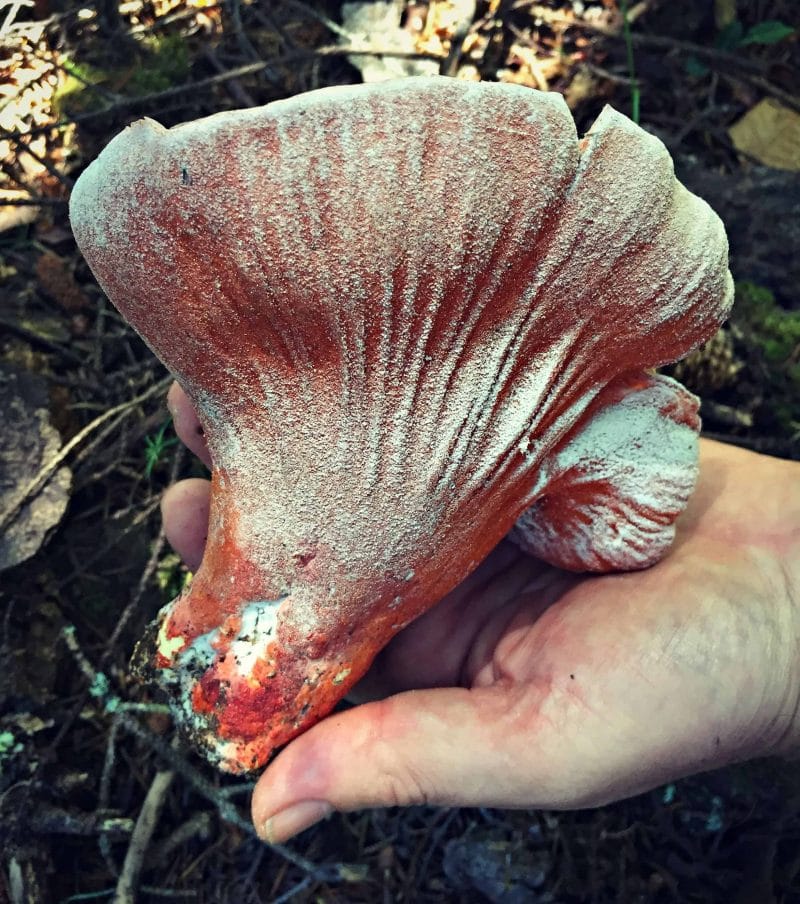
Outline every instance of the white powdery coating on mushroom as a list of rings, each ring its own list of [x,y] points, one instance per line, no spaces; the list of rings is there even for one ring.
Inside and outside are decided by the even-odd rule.
[[[224,679],[256,682],[255,674],[258,664],[263,665],[267,647],[276,637],[279,611],[282,600],[252,601],[242,608],[239,618],[239,629],[233,637],[226,636],[218,629],[196,637],[187,643],[183,637],[165,641],[159,636],[158,653],[167,658],[171,658],[175,646],[180,647],[166,681],[172,692],[175,703],[174,709],[182,729],[205,752],[206,756],[216,764],[233,768],[236,763],[239,748],[236,742],[218,737],[214,716],[195,710],[193,696],[197,681],[223,654],[227,665],[220,677],[220,695],[228,694],[230,685]]]
[[[625,563],[626,568],[645,567],[660,558],[675,538],[674,518],[685,506],[697,482],[698,425],[675,417],[675,408],[681,413],[696,407],[697,400],[675,381],[663,376],[653,376],[647,386],[602,409],[541,465],[531,497],[538,499],[518,520],[510,536],[526,552],[559,566],[579,570],[607,571]],[[581,486],[590,489],[588,501],[580,495]]]
[[[213,749],[218,742],[214,728],[206,717],[196,712],[193,705],[193,691],[197,680],[217,658],[218,652],[216,645],[219,634],[218,629],[194,638],[175,658],[176,667],[166,674],[173,702],[173,710],[181,726],[190,734],[193,739],[205,749]]]

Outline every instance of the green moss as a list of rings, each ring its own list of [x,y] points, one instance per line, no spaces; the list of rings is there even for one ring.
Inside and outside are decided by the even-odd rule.
[[[178,34],[149,38],[144,41],[142,59],[126,86],[126,92],[136,97],[167,90],[185,81],[189,71],[189,51],[184,38]]]
[[[773,295],[768,289],[749,282],[736,283],[735,321],[742,331],[752,351],[761,358],[767,375],[768,398],[774,417],[782,427],[791,433],[797,431],[800,420],[800,311],[787,311],[777,304]]]
[[[101,86],[112,95],[117,94],[129,97],[139,97],[160,92],[181,84],[188,76],[190,64],[189,50],[184,38],[180,34],[145,38],[133,46],[132,57],[124,66],[113,68],[103,68],[84,62],[79,62],[66,58],[62,59],[62,66],[68,76],[55,93],[54,108],[59,117],[79,114],[101,108],[109,102],[109,97],[91,87],[95,85]]]
[[[165,601],[172,601],[185,590],[191,582],[192,574],[182,564],[178,556],[172,552],[162,557],[156,572],[156,581]]]
[[[16,738],[12,732],[5,730],[0,733],[0,761],[21,752],[24,748],[23,744],[17,741]]]
[[[783,309],[776,303],[773,294],[767,289],[748,282],[742,282],[736,284],[736,312],[744,319],[752,337],[760,347],[768,362],[778,364],[786,363],[793,354],[800,343],[800,312],[790,312]]]
[[[10,731],[0,732],[0,755],[6,754],[13,748],[15,741],[15,736]]]
[[[779,401],[773,401],[773,412],[776,420],[788,431],[793,434],[800,428],[800,414],[795,405],[789,400],[783,400]]]
[[[61,63],[62,67],[67,74],[66,78],[55,92],[53,100],[53,110],[59,118],[78,114],[100,108],[103,104],[104,100],[100,92],[93,90],[91,86],[105,83],[109,77],[107,72],[91,65],[74,61],[67,58],[62,58]]]

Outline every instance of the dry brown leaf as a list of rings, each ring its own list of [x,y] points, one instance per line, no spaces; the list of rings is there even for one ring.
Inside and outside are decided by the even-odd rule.
[[[736,149],[766,165],[778,169],[800,172],[800,114],[784,106],[772,99],[764,99],[754,106],[729,129],[729,134]]]

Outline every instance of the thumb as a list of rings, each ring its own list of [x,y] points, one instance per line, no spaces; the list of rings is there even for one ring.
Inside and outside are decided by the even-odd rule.
[[[458,688],[410,691],[334,714],[291,742],[264,772],[253,793],[252,812],[257,832],[271,843],[282,842],[334,811],[430,803],[460,805],[498,799],[498,776],[508,772],[506,757],[492,738],[491,721],[496,723],[500,689],[486,688],[475,691]]]
[[[261,776],[253,793],[252,814],[257,832],[270,843],[281,843],[336,810],[425,804],[566,809],[595,806],[635,794],[685,775],[738,758],[725,751],[730,742],[718,725],[699,732],[696,723],[685,717],[685,697],[675,697],[676,719],[657,720],[643,718],[639,706],[608,709],[588,687],[583,695],[570,674],[567,683],[554,680],[464,688],[445,688],[410,691],[332,715],[290,743]]]
[[[581,777],[581,766],[597,751],[582,737],[584,712],[570,705],[567,712],[553,713],[551,687],[529,684],[410,691],[330,716],[290,743],[261,776],[253,794],[252,813],[256,831],[270,843],[280,843],[337,810],[422,804],[513,807],[545,806],[562,808],[591,803],[608,791],[601,777],[591,772]]]

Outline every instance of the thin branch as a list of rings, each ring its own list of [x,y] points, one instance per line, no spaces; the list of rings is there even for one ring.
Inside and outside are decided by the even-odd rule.
[[[276,66],[284,66],[310,59],[333,57],[360,56],[372,56],[416,60],[433,60],[441,63],[446,57],[441,53],[406,51],[384,48],[366,48],[362,46],[325,46],[315,49],[294,51],[269,61],[246,64],[206,78],[140,97],[122,98],[102,109],[77,115],[73,117],[23,132],[7,132],[6,139],[15,141],[53,129],[62,129],[103,119],[121,113],[132,113],[143,107],[160,106],[184,95],[191,94],[222,84],[230,80],[258,74]]]
[[[226,87],[232,98],[237,104],[243,107],[255,107],[256,103],[249,93],[245,90],[238,79],[232,79],[227,83]],[[203,52],[203,57],[219,74],[225,71],[223,64],[220,62],[212,48],[208,47]]]
[[[152,867],[166,865],[172,858],[176,850],[194,838],[206,840],[211,836],[213,820],[212,812],[203,810],[192,815],[160,843],[152,858]]]
[[[332,33],[344,38],[349,41],[353,41],[355,37],[353,34],[319,11],[310,7],[305,3],[300,0],[283,0],[283,4],[301,14],[314,19],[319,22]]]
[[[100,667],[103,669],[112,655],[119,637],[133,614],[136,610],[153,575],[157,568],[166,540],[163,523],[153,544],[152,551],[138,582],[136,589],[128,603],[118,619],[115,627],[108,641],[106,650],[100,660]],[[185,448],[181,445],[176,447],[170,471],[169,484],[174,484],[185,456]]]
[[[307,888],[311,883],[312,877],[307,875],[304,879],[276,898],[274,898],[272,904],[286,904]]]
[[[642,47],[673,51],[686,56],[695,56],[707,63],[710,67],[746,81],[778,99],[787,106],[800,112],[800,98],[774,84],[766,77],[767,67],[760,62],[749,59],[743,55],[724,52],[714,48],[682,41],[667,37],[630,32],[631,43]],[[576,22],[576,26],[598,31],[616,40],[624,40],[624,36],[618,33]],[[797,73],[797,82],[800,83],[800,73]]]
[[[132,36],[164,29],[178,22],[196,17],[200,14],[207,14],[212,11],[220,8],[224,4],[218,3],[210,3],[201,7],[193,5],[188,8],[157,18],[151,23],[135,25],[126,30],[126,35]]]
[[[221,818],[237,827],[250,837],[257,837],[252,823],[242,817],[238,809],[220,789],[213,786],[203,774],[161,738],[143,727],[131,712],[126,704],[112,691],[106,675],[94,668],[80,647],[74,625],[70,624],[63,628],[60,635],[90,686],[90,693],[119,723],[125,730],[141,741],[170,767],[168,771],[177,773],[199,794],[214,804]],[[337,863],[318,865],[283,845],[273,844],[268,847],[311,877],[312,881],[325,882],[338,882],[345,881],[354,874],[353,868],[344,863]]]
[[[800,111],[800,98],[775,84],[767,78],[768,66],[760,61],[749,58],[740,53],[736,54],[710,47],[665,36],[645,34],[631,30],[627,37],[620,29],[566,16],[551,10],[541,11],[537,10],[549,24],[556,24],[566,28],[575,28],[599,34],[607,38],[643,47],[675,52],[687,56],[694,56],[706,62],[710,67],[746,81],[795,110]],[[630,9],[628,17],[630,24],[634,21],[634,8]],[[800,83],[800,73],[795,72],[794,83]],[[535,6],[533,4],[521,3],[518,8]]]
[[[27,826],[33,833],[46,835],[57,834],[79,836],[106,835],[116,840],[128,838],[131,834],[133,827],[133,820],[123,817],[110,816],[102,813],[90,813],[71,811],[40,800],[33,811],[28,814]]]
[[[74,183],[72,179],[62,173],[48,160],[37,152],[31,149],[28,143],[16,137],[19,133],[13,133],[0,125],[0,135],[7,140],[13,140],[16,146],[18,151],[22,151],[32,158],[58,181],[68,188],[72,187]]]
[[[461,15],[455,25],[450,42],[450,47],[448,55],[440,64],[440,73],[446,76],[455,77],[463,54],[464,43],[470,31],[472,23],[475,17],[476,9],[476,0],[468,0],[467,4],[462,4]]]
[[[137,528],[153,514],[160,505],[160,499],[156,498],[139,511],[136,516],[109,541],[101,546],[93,553],[82,560],[79,566],[69,573],[55,585],[56,591],[60,591],[86,572],[89,567],[102,558],[111,550],[115,548],[125,537]]]
[[[4,198],[0,197],[0,208],[5,207],[38,206],[50,206],[65,205],[69,203],[67,199],[43,197],[17,198]]]
[[[32,344],[63,357],[75,365],[81,366],[86,362],[83,358],[64,345],[51,340],[20,324],[0,316],[0,328],[13,332]]]
[[[146,852],[147,852],[169,789],[175,777],[173,770],[164,770],[156,773],[144,801],[133,832],[131,836],[123,866],[117,883],[112,904],[135,904],[137,890]]]

